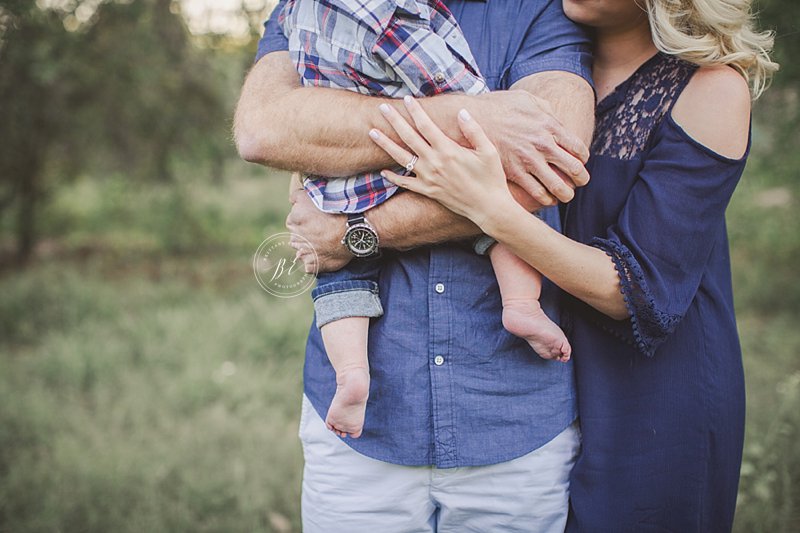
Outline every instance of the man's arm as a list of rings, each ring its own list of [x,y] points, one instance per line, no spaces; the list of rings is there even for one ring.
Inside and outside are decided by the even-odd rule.
[[[477,235],[481,232],[472,222],[453,213],[434,201],[411,192],[407,191],[371,209],[368,216],[371,223],[380,235],[382,247],[403,250]],[[564,72],[543,72],[520,80],[513,88],[540,93],[547,101],[558,119],[588,144],[593,133],[594,111],[594,94],[588,83],[580,77]],[[350,253],[339,243],[345,227],[345,217],[319,213],[305,194],[294,194],[292,198],[293,208],[287,220],[287,228],[292,232],[304,235],[311,241],[317,251],[320,265],[307,264],[307,270],[317,266],[323,271],[336,270],[345,265],[351,258]],[[515,183],[508,184],[516,200],[530,212],[542,206]],[[311,261],[312,255],[305,255],[304,260]]]
[[[477,236],[481,233],[480,229],[468,219],[455,214],[437,202],[413,192],[407,191],[368,211],[368,220],[376,229],[379,235],[381,247],[399,250],[406,250],[424,245]],[[340,270],[354,257],[341,243],[346,227],[346,215],[323,213],[316,207],[302,188],[298,180],[293,180],[294,187],[290,194],[292,209],[286,220],[286,227],[291,233],[303,236],[315,248],[313,254],[303,248],[302,241],[297,240],[299,255],[304,263],[306,272],[326,272]],[[540,206],[518,186],[509,184],[512,194],[522,206],[531,211]]]
[[[246,79],[235,116],[234,131],[240,155],[246,160],[278,168],[334,177],[344,177],[394,164],[367,136],[371,128],[388,129],[377,107],[382,103],[393,105],[400,113],[406,113],[403,103],[395,99],[371,97],[347,91],[326,88],[302,87],[287,52],[272,52],[258,61]],[[556,198],[566,202],[572,197],[571,186],[584,184],[589,178],[582,166],[588,156],[587,145],[549,114],[545,103],[527,92],[514,90],[491,93],[475,97],[454,93],[422,99],[422,105],[438,125],[452,138],[465,142],[454,118],[460,109],[467,109],[483,126],[502,154],[509,179],[523,188],[544,206],[554,204]],[[566,184],[551,171],[548,163],[561,167],[574,183]]]

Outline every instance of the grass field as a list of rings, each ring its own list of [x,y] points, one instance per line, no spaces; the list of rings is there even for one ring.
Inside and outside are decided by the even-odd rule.
[[[224,187],[182,181],[179,187],[134,186],[121,177],[79,180],[50,199],[44,229],[45,239],[33,264],[23,271],[4,270],[0,282],[0,532],[200,532],[299,531],[299,495],[302,461],[297,432],[304,337],[310,322],[310,298],[277,299],[260,290],[249,266],[253,252],[264,237],[281,230],[285,211],[285,175],[265,175],[231,161]],[[748,429],[737,525],[739,532],[800,531],[800,287],[796,275],[800,252],[798,185],[772,181],[755,163],[738,192],[729,213],[738,310],[748,381]]]

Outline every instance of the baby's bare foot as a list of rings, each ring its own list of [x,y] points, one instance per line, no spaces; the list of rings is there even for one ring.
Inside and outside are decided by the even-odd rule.
[[[326,417],[326,427],[341,437],[349,435],[353,438],[360,438],[363,428],[366,405],[369,393],[370,376],[367,368],[359,367],[351,367],[337,372],[337,389]]]
[[[517,299],[503,302],[503,324],[506,330],[513,334],[526,340],[535,351],[544,359],[555,359],[566,363],[571,357],[571,347],[564,333],[542,310],[538,300],[532,299]]]

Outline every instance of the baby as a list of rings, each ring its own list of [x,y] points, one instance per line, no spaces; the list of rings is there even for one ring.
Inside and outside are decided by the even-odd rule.
[[[367,95],[398,98],[407,96],[424,97],[454,91],[475,95],[488,91],[467,43],[454,17],[441,0],[288,0],[279,19],[289,42],[289,50],[304,85],[346,89]],[[374,172],[339,179],[311,176],[304,178],[304,188],[316,206],[324,212],[348,214],[348,224],[343,243],[357,258],[338,272],[319,275],[313,296],[317,321],[329,360],[336,373],[337,388],[326,417],[326,426],[340,436],[358,438],[362,433],[370,381],[367,348],[369,320],[384,314],[377,291],[380,265],[378,236],[363,214],[371,208],[382,203],[397,192],[397,187]],[[502,245],[484,236],[475,242],[476,252],[489,254],[498,281],[503,305],[503,325],[509,332],[525,339],[540,356],[546,359],[568,360],[571,349],[562,330],[546,316],[540,307],[541,275]],[[402,170],[412,173],[415,158]]]

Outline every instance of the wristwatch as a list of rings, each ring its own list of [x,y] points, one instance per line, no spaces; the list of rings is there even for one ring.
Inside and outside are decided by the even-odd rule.
[[[347,214],[347,228],[341,242],[354,256],[359,258],[375,256],[378,255],[379,238],[377,233],[364,216],[363,214]]]

